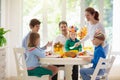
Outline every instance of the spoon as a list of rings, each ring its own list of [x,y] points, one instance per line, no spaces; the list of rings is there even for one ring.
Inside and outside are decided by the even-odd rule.
[[[71,49],[76,48],[74,47],[76,46],[72,46],[72,47],[69,48]]]

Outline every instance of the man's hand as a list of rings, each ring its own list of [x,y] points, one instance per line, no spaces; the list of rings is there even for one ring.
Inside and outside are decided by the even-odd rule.
[[[46,46],[46,47],[51,46],[52,46],[52,43],[54,42],[51,41],[47,43]]]

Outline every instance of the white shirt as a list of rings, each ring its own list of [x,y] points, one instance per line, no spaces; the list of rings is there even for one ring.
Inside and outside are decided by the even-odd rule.
[[[64,45],[66,41],[68,38],[63,35],[64,34],[59,34],[55,39],[53,42],[54,45],[55,43],[59,42]]]
[[[105,34],[105,30],[103,26],[99,21],[98,23],[94,24],[94,25],[89,23],[87,26],[88,30],[88,32],[85,38],[84,38],[80,41],[83,42],[89,39],[92,40],[93,40],[96,30],[100,30],[103,34]]]

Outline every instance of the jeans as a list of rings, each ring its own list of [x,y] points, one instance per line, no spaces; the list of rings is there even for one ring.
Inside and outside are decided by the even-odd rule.
[[[57,80],[58,74],[58,73],[52,77],[52,80]],[[59,68],[60,67],[64,67],[64,65],[53,65]]]
[[[83,80],[90,80],[91,79],[90,75],[92,75],[95,69],[93,68],[81,68],[80,70],[80,74]],[[104,74],[104,70],[100,70],[98,74],[99,75],[103,75]],[[97,78],[97,80],[98,80],[98,79]]]
[[[72,74],[72,80],[78,80],[78,65],[73,65]]]

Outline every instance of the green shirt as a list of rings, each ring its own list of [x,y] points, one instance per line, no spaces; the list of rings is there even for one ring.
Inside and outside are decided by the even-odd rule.
[[[73,46],[74,46],[75,43],[80,41],[76,38],[74,42],[71,38],[67,40],[65,44],[65,49],[66,51],[75,50],[82,51],[82,45],[80,44],[79,46],[72,49],[69,48]]]

